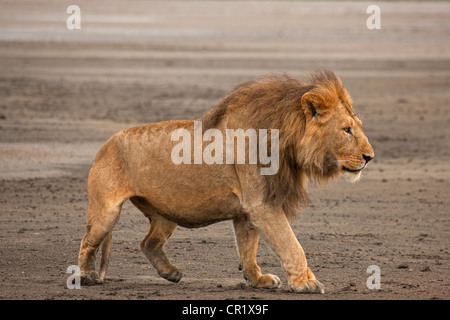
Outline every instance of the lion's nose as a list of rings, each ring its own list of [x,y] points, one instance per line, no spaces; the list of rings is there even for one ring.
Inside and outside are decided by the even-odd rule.
[[[365,160],[366,164],[371,161],[374,157],[373,156],[369,156],[364,154],[362,155],[364,160]]]

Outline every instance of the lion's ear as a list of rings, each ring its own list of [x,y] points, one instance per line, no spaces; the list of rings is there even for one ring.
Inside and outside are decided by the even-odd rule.
[[[303,95],[301,100],[301,104],[305,114],[308,120],[316,119],[320,121],[325,121],[329,118],[330,112],[330,108],[326,106],[325,101],[319,96],[313,93],[309,92]]]

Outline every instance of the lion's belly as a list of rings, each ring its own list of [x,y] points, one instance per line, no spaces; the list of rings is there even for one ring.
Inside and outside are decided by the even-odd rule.
[[[178,165],[174,167],[167,163],[164,167],[148,175],[150,177],[139,183],[139,188],[143,195],[161,215],[183,226],[190,227],[199,227],[219,221],[231,219],[241,211],[241,198],[238,180],[231,166],[207,165]]]
[[[149,196],[148,199],[160,215],[182,226],[191,228],[205,226],[217,222],[231,219],[241,212],[240,202],[236,194],[231,192],[226,194],[207,196],[174,193],[169,197],[159,197]]]
[[[139,183],[140,190],[139,195],[145,198],[156,212],[166,218],[184,227],[201,227],[216,222],[231,219],[241,212],[241,208],[240,193],[238,188],[233,188],[231,183],[221,183],[216,179],[206,176],[183,172],[177,175],[177,179],[171,178],[164,179],[158,175],[153,175],[152,179],[148,180],[144,183]],[[200,182],[197,178],[201,178]]]

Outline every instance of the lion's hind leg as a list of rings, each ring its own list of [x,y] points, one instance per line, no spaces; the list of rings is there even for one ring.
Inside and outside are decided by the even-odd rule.
[[[107,235],[103,241],[102,246],[102,254],[100,267],[99,276],[99,280],[102,284],[105,278],[106,272],[109,262],[110,253],[112,237],[112,231],[110,231]]]
[[[240,257],[240,260],[245,279],[249,282],[250,286],[257,288],[279,288],[281,285],[281,281],[276,275],[268,274],[262,274],[260,268],[257,264],[256,258],[259,238],[259,234],[257,230],[249,227],[248,222],[241,218],[235,218],[233,222],[238,249]]]
[[[78,266],[80,267],[81,279],[82,284],[89,285],[103,282],[109,260],[109,255],[111,242],[112,230],[119,218],[123,202],[133,195],[132,185],[127,180],[123,168],[122,160],[117,155],[117,142],[115,138],[111,138],[100,150],[90,171],[88,181],[88,191],[89,205],[86,226],[86,233],[82,239],[78,259]],[[100,269],[100,278],[95,271],[95,256],[101,244],[102,246],[102,257]]]
[[[181,271],[175,266],[171,264],[164,251],[164,245],[169,238],[178,226],[177,224],[168,220],[157,214],[151,205],[145,198],[137,197],[133,197],[129,200],[150,219],[150,229],[148,233],[141,242],[141,249],[144,254],[145,255],[161,277],[173,282],[179,282],[182,277]]]
[[[112,230],[119,218],[122,205],[122,201],[120,204],[110,207],[104,205],[101,209],[95,204],[90,203],[87,224],[87,231],[83,238],[82,238],[78,260],[78,264],[80,268],[81,278],[81,283],[84,285],[89,285],[102,283],[106,274],[106,270],[109,260],[109,256],[111,240]],[[95,271],[95,256],[101,244],[102,246],[102,258],[100,270],[100,278]]]

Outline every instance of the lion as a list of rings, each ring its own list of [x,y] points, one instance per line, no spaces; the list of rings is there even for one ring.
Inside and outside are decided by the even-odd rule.
[[[238,85],[213,108],[201,117],[203,131],[214,128],[224,133],[229,129],[279,129],[278,147],[279,161],[277,173],[263,176],[258,169],[264,166],[259,160],[256,164],[245,163],[175,164],[171,159],[171,153],[176,143],[170,136],[175,130],[184,129],[193,134],[194,120],[163,121],[120,131],[111,137],[99,150],[88,176],[88,196],[89,204],[85,235],[82,239],[78,259],[82,284],[103,283],[109,259],[113,227],[119,219],[122,204],[128,199],[150,220],[150,230],[140,243],[141,250],[161,277],[173,282],[179,282],[183,273],[170,262],[163,247],[177,227],[196,228],[226,220],[232,220],[240,263],[244,278],[250,286],[258,288],[278,288],[282,285],[279,277],[271,274],[263,274],[256,260],[259,237],[263,237],[280,260],[291,291],[303,293],[324,293],[324,288],[307,265],[305,254],[290,225],[290,221],[298,215],[302,207],[309,202],[307,187],[311,181],[322,185],[344,173],[351,181],[357,181],[370,160],[374,158],[374,151],[363,131],[362,123],[353,111],[351,99],[341,80],[332,71],[322,70],[311,74],[309,81],[304,82],[285,74],[268,76]],[[95,270],[95,256],[101,244],[102,253],[99,275]],[[274,139],[266,138],[269,144]]]

